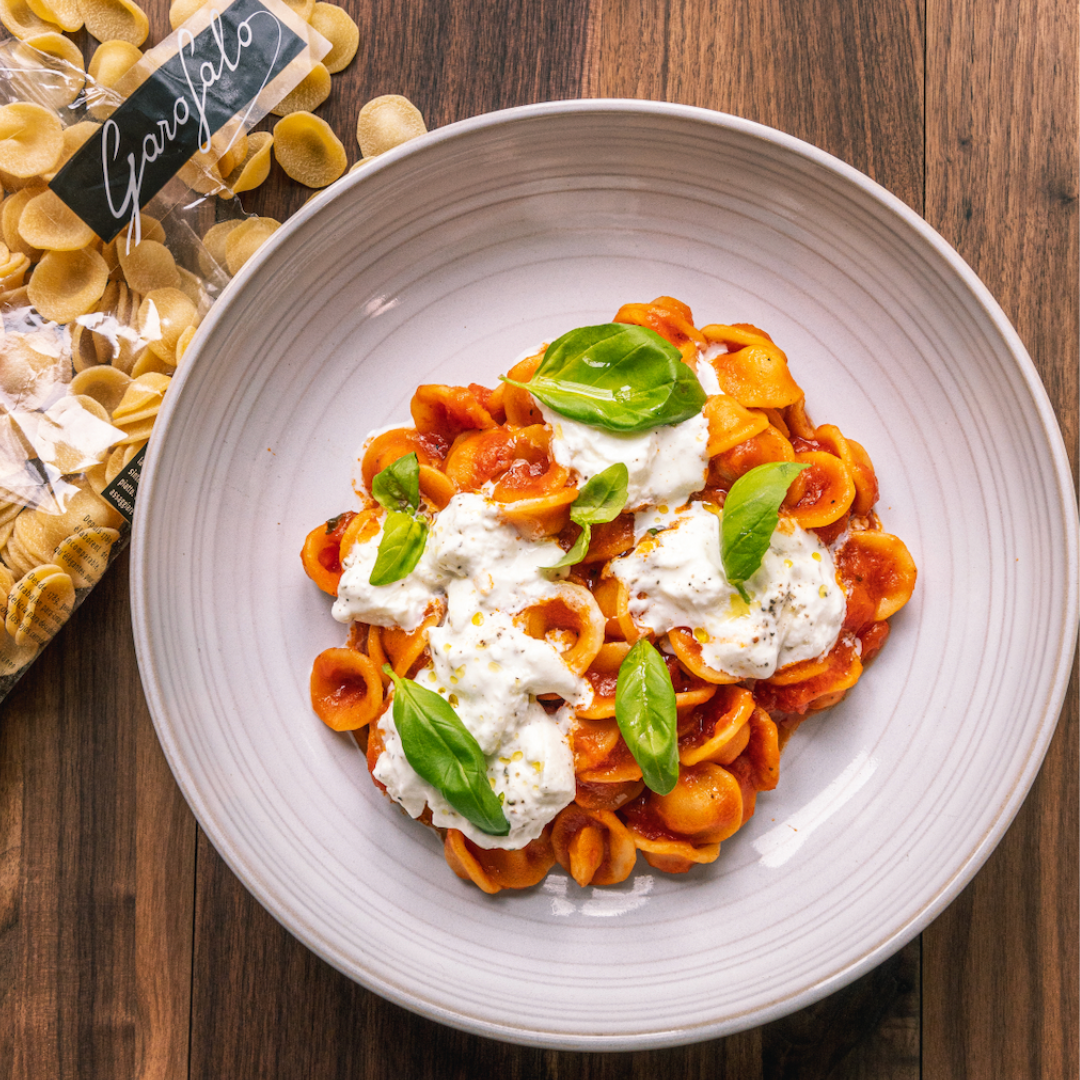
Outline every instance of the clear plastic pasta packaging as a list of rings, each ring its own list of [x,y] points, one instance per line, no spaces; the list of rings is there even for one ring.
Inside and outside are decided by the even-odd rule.
[[[782,748],[805,718],[838,704],[887,642],[891,618],[913,594],[917,568],[903,541],[885,531],[877,514],[878,482],[868,450],[832,424],[814,424],[784,352],[765,331],[744,323],[696,326],[686,304],[665,297],[621,307],[612,323],[572,329],[513,364],[495,386],[421,385],[411,399],[411,421],[373,433],[361,449],[356,506],[311,529],[300,553],[306,574],[333,599],[332,616],[349,629],[341,645],[316,656],[309,683],[313,711],[329,728],[355,738],[375,785],[406,813],[438,831],[450,869],[488,893],[536,885],[558,864],[583,888],[624,882],[641,857],[653,869],[679,874],[713,861],[778,782]]]
[[[252,127],[310,74],[331,45],[280,0],[244,0],[198,8],[155,48],[141,52],[148,24],[137,4],[109,2],[54,6],[51,0],[33,9],[0,3],[0,22],[13,37],[0,41],[0,606],[0,698],[5,695],[127,543],[143,454],[176,371],[215,298],[277,223],[245,215],[235,194],[261,183],[269,169],[269,134],[250,133]],[[84,25],[102,41],[85,65],[82,52],[64,33]]]

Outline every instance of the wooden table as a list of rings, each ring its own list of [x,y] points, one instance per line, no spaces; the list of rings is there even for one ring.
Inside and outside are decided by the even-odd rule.
[[[300,946],[265,913],[225,867],[186,807],[161,755],[140,688],[129,624],[127,557],[121,559],[0,709],[0,1077],[225,1080],[496,1077],[500,1080],[613,1078],[817,1078],[1042,1080],[1077,1077],[1077,680],[1038,781],[1003,843],[964,893],[917,941],[852,986],[800,1014],[730,1038],[669,1051],[608,1055],[546,1052],[487,1041],[418,1018],[354,985]],[[548,99],[601,96],[653,98],[710,107],[775,126],[821,147],[869,174],[925,217],[974,267],[1010,316],[1043,376],[1076,466],[1078,340],[1077,149],[1077,8],[1074,0],[487,0],[472,7],[446,0],[342,0],[362,27],[361,51],[320,110],[356,157],[354,122],[360,103],[383,92],[408,95],[434,127],[494,109]],[[247,209],[283,218],[308,196],[275,168],[266,186],[245,198]],[[154,0],[151,43],[167,32],[166,4]]]

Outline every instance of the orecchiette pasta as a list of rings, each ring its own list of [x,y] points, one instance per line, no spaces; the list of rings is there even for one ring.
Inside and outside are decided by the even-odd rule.
[[[298,112],[310,112],[327,100],[331,89],[330,73],[322,63],[317,63],[303,80],[272,109],[273,114],[282,117]]]
[[[323,120],[306,111],[292,111],[275,125],[273,136],[273,148],[276,159],[290,178],[309,187],[317,188],[324,187],[338,179],[345,171],[347,160],[344,148],[330,126]]]
[[[367,102],[359,111],[357,123],[357,140],[364,158],[374,157],[425,133],[427,129],[422,115],[413,103],[399,95],[384,95]]]
[[[917,570],[903,542],[883,531],[874,509],[879,489],[869,454],[832,425],[813,425],[784,353],[765,332],[746,324],[695,326],[688,307],[669,297],[621,308],[615,322],[651,329],[695,372],[705,399],[700,414],[664,430],[690,430],[691,480],[675,493],[631,496],[630,466],[622,504],[597,520],[579,551],[580,499],[600,471],[597,454],[623,455],[638,471],[671,466],[659,458],[639,464],[630,437],[620,441],[551,410],[524,388],[543,360],[544,349],[515,365],[498,387],[423,385],[412,395],[411,424],[383,430],[367,440],[362,457],[360,506],[312,529],[301,551],[305,572],[335,600],[335,618],[352,624],[346,645],[320,653],[311,675],[314,711],[335,731],[349,731],[364,749],[373,780],[413,815],[443,833],[445,857],[454,873],[489,893],[534,885],[557,863],[580,885],[613,885],[631,875],[639,852],[654,869],[679,874],[716,859],[722,847],[754,813],[758,794],[777,787],[781,748],[803,719],[842,700],[887,639],[890,619],[911,597]],[[477,741],[512,830],[506,838],[479,830],[444,804],[404,759],[389,672],[442,695]],[[748,601],[733,588],[720,565],[720,523],[732,485],[757,466],[784,462],[802,467],[782,498],[777,525]],[[640,642],[652,642],[671,685],[676,764],[669,791],[654,785],[623,730],[621,672]],[[393,514],[405,504],[387,500],[383,478],[410,461],[426,538],[412,570],[384,585],[371,585]],[[780,619],[796,594],[814,632],[801,627],[802,644],[766,646],[740,620]],[[694,532],[715,539],[715,553],[690,545]],[[578,552],[573,566],[552,568],[571,546]],[[785,584],[772,601],[769,574]],[[771,660],[752,659],[769,646]],[[773,638],[787,634],[775,620]]]
[[[79,0],[79,9],[88,32],[99,41],[121,40],[140,47],[149,35],[149,21],[144,11],[131,0]]]
[[[331,75],[341,71],[351,63],[358,49],[360,36],[358,26],[349,14],[342,8],[332,3],[315,2],[309,20],[313,28],[324,37],[331,42],[331,50],[323,59],[322,64]]]
[[[268,217],[254,217],[245,220],[228,232],[224,238],[225,262],[229,273],[235,275],[265,241],[280,227],[280,223]]]

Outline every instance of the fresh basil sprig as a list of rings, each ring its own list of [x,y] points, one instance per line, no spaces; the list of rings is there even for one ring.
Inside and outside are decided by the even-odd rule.
[[[623,660],[618,671],[615,702],[617,724],[627,745],[640,768],[647,788],[661,795],[668,794],[676,785],[679,773],[676,697],[667,666],[656,648],[643,637],[629,651]]]
[[[508,379],[503,380],[524,388],[561,416],[609,431],[632,434],[683,421],[699,414],[707,398],[693,370],[681,358],[680,351],[654,331],[637,325],[613,323],[579,328],[564,334],[549,346],[538,369],[527,384]]]
[[[430,526],[418,513],[420,503],[418,458],[415,452],[403,456],[376,474],[372,482],[372,495],[388,512],[384,524],[375,563],[369,576],[369,584],[378,586],[391,584],[404,578],[415,569],[424,550]]]
[[[792,462],[770,462],[751,469],[733,484],[725,499],[721,521],[721,558],[726,577],[747,603],[750,598],[743,585],[760,567],[779,519],[778,511],[795,476],[809,465]]]
[[[581,527],[581,532],[574,544],[559,561],[546,569],[556,569],[576,564],[586,556],[591,540],[591,525],[610,522],[620,514],[626,502],[628,486],[628,467],[623,463],[617,462],[591,478],[583,485],[570,509],[570,520]]]
[[[387,663],[382,669],[394,682],[393,718],[406,759],[419,776],[438,790],[456,811],[477,828],[490,835],[505,836],[510,832],[510,824],[487,776],[487,762],[476,739],[465,726],[449,703],[438,694],[409,679],[399,677]]]
[[[419,506],[419,466],[417,454],[413,452],[401,457],[374,476],[372,483],[372,494],[376,501],[389,511],[416,512]]]
[[[376,586],[388,585],[403,579],[416,567],[425,547],[429,529],[428,523],[421,518],[397,511],[391,511],[386,516],[374,566],[369,576],[369,584]]]

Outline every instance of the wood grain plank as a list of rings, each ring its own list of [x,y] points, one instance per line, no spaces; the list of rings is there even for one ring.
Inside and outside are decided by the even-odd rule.
[[[1074,3],[1038,0],[970,5],[949,0],[929,0],[927,19],[927,219],[950,240],[987,284],[1017,328],[1041,374],[1062,427],[1075,474],[1077,461],[1078,285],[1080,278],[1077,232],[1077,9]],[[1039,778],[1001,845],[965,892],[924,935],[925,1072],[932,1077],[1075,1077],[1080,1069],[1077,1062],[1078,732],[1077,685],[1075,671],[1068,701]]]
[[[598,90],[601,96],[652,98],[715,109],[767,124],[817,145],[873,177],[915,209],[922,210],[923,72],[922,4],[915,0],[887,0],[869,5],[858,0],[671,0],[666,5],[644,0],[604,0]]]
[[[873,971],[818,1003],[762,1028],[763,1074],[770,1080],[813,1080],[826,1076],[833,1080],[913,1080],[920,1076],[920,971],[921,941],[916,939]]]
[[[186,1074],[194,823],[171,778],[150,725],[135,665],[129,617],[127,559],[123,556],[6,701],[0,727],[0,982],[0,1076],[31,1080],[49,1077],[166,1077]]]

